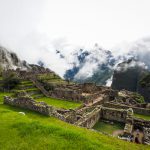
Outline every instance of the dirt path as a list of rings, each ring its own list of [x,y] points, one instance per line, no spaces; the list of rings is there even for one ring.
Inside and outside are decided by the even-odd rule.
[[[115,130],[112,135],[116,137],[121,134],[121,135],[125,132],[122,130]]]

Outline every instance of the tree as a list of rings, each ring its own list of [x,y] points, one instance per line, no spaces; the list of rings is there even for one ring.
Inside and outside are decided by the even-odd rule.
[[[10,90],[16,87],[20,82],[19,78],[17,77],[15,73],[9,72],[11,73],[9,73],[3,77],[3,88],[9,90]]]
[[[1,65],[0,66],[0,76],[2,76],[3,69]]]

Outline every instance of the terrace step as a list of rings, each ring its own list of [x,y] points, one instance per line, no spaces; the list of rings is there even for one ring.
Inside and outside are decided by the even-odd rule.
[[[51,97],[50,96],[49,92],[45,90],[45,89],[41,84],[38,80],[37,82],[37,79],[33,77],[29,79],[31,80],[30,81],[34,82],[33,83],[43,94],[44,95],[47,97]]]

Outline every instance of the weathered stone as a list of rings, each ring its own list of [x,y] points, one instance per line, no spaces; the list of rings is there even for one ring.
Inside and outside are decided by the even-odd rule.
[[[150,145],[150,128],[143,127],[145,128],[143,128],[144,136],[144,144]]]
[[[65,117],[64,119],[63,116],[57,112],[57,110],[52,106],[45,104],[47,103],[41,102],[37,102],[33,100],[33,99],[29,97],[25,97],[13,98],[5,96],[4,99],[4,104],[8,104],[14,106],[23,108],[35,111],[48,116],[54,116],[60,119],[65,121]]]

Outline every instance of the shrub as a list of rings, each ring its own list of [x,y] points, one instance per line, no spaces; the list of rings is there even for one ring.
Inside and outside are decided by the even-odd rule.
[[[137,102],[140,103],[144,103],[144,97],[141,95],[137,93],[134,93],[134,97]]]
[[[7,75],[3,76],[3,85],[2,85],[4,89],[10,90],[16,87],[20,82],[19,78],[17,77],[15,73],[8,73]]]
[[[146,75],[141,79],[140,84],[143,88],[148,87],[150,87],[150,73]]]

